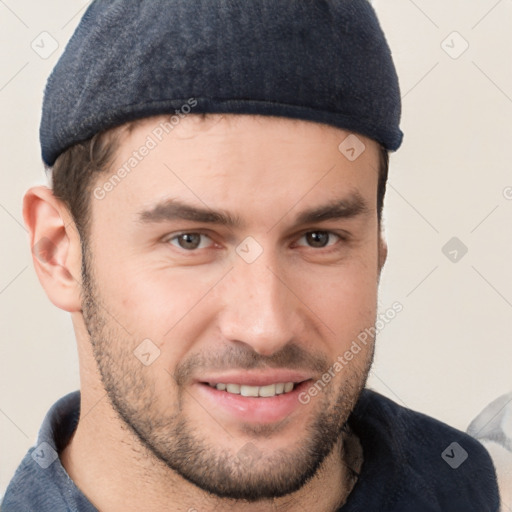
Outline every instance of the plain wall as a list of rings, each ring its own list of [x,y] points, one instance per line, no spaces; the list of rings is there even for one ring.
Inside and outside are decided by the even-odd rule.
[[[512,311],[512,175],[510,162],[512,103],[512,2],[491,0],[376,0],[375,5],[395,59],[403,97],[402,129],[406,133],[402,148],[392,156],[384,223],[390,253],[381,280],[380,303],[383,312],[398,300],[404,309],[379,333],[375,364],[369,379],[370,386],[410,408],[427,413],[463,430],[485,405],[498,396],[512,390],[512,345],[510,338]],[[52,305],[42,291],[32,266],[27,234],[22,222],[21,207],[23,192],[31,185],[45,183],[38,140],[38,128],[44,84],[88,2],[77,0],[19,1],[5,0],[0,6],[0,262],[0,496],[28,448],[34,443],[42,420],[49,407],[64,394],[79,387],[77,359],[74,336],[69,316]],[[50,56],[43,53],[52,50],[52,38],[60,47]],[[455,245],[442,249],[455,236]],[[462,258],[461,243],[468,249]]]

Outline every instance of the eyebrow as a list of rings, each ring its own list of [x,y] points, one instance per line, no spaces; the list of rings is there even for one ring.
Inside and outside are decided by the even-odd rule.
[[[187,220],[201,223],[216,224],[231,227],[240,227],[242,223],[239,217],[235,217],[228,213],[222,210],[215,211],[206,207],[198,207],[187,204],[177,199],[169,199],[148,210],[139,212],[138,217],[139,221],[146,223],[155,223],[178,220]]]
[[[200,223],[221,225],[231,228],[242,228],[244,224],[239,216],[234,216],[223,210],[215,210],[204,207],[199,207],[185,203],[178,199],[174,198],[163,201],[150,209],[139,212],[137,216],[139,221],[143,223],[158,223],[179,220],[186,220]],[[372,212],[364,200],[357,191],[346,198],[333,201],[321,206],[315,207],[301,212],[295,220],[294,224],[302,225],[340,219],[349,219],[358,216],[367,215]]]
[[[329,220],[348,219],[359,216],[368,215],[371,211],[367,204],[360,194],[356,192],[344,199],[334,201],[322,206],[313,208],[300,213],[296,220],[296,224],[308,224],[322,222]]]

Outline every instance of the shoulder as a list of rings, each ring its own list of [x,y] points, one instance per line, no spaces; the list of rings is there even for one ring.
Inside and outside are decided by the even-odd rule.
[[[68,510],[68,507],[54,483],[45,469],[44,469],[35,462],[33,455],[36,448],[32,447],[28,452],[23,459],[16,471],[6,490],[1,506],[2,512],[21,512],[37,510],[41,512],[60,510]]]
[[[428,416],[405,407],[371,390],[364,390],[350,420],[354,429],[360,438],[366,461],[367,455],[372,472],[388,472],[388,481],[394,484],[393,499],[397,510],[401,510],[399,502],[425,504],[425,510],[496,512],[500,506],[495,471],[489,454],[479,442],[461,431]]]
[[[65,446],[75,429],[79,414],[80,398],[79,392],[74,392],[65,396],[55,403],[48,412],[40,429],[36,446],[30,448],[21,462],[8,486],[1,504],[1,512],[21,512],[38,510],[38,512],[73,511],[95,512],[96,510],[75,485],[61,464],[58,453]]]

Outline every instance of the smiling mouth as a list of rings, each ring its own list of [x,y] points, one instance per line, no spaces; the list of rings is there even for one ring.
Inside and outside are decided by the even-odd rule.
[[[246,397],[259,397],[263,398],[272,397],[279,395],[286,394],[294,390],[301,383],[288,382],[284,383],[278,383],[262,386],[254,386],[229,383],[203,383],[220,391],[223,391],[231,394],[240,395]]]

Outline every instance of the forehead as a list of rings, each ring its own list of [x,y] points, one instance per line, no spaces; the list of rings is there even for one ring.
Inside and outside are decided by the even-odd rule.
[[[235,214],[255,214],[258,210],[263,219],[266,210],[272,210],[275,217],[281,207],[289,209],[292,205],[315,206],[315,201],[334,201],[354,192],[366,199],[372,208],[376,194],[379,160],[378,144],[370,139],[330,126],[312,122],[266,116],[216,115],[191,115],[175,119],[164,116],[142,120],[123,132],[114,162],[109,171],[99,176],[95,186],[107,191],[99,209],[121,208],[127,211],[145,209],[169,197],[178,197],[202,206],[236,210]]]

